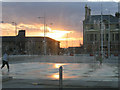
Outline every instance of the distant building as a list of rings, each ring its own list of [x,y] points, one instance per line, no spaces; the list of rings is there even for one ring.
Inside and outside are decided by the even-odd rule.
[[[44,41],[43,43],[44,37],[27,37],[25,35],[25,30],[20,30],[18,35],[16,36],[3,36],[2,39],[2,51],[3,53],[6,49],[7,50],[11,53],[9,54],[30,54],[39,55],[43,55],[44,53]],[[56,55],[59,54],[60,44],[60,42],[55,40],[48,37],[45,37],[46,39],[46,53],[47,55],[51,54],[52,56],[52,54]]]
[[[101,15],[91,15],[91,9],[87,7],[87,4],[85,7],[85,20],[83,22],[83,42],[85,53],[89,53],[98,52],[101,50]],[[113,54],[118,54],[118,49],[120,45],[120,26],[119,19],[120,13],[116,13],[115,16],[111,15],[102,15],[102,22],[104,23],[103,38],[103,48],[105,53],[108,53],[108,46],[110,46],[110,53]],[[109,40],[109,35],[110,35],[110,39]],[[109,44],[108,40],[109,41],[111,42]],[[109,32],[110,30],[110,33]]]
[[[83,46],[79,46],[81,47],[69,47],[68,50],[70,54],[83,54],[84,50],[83,51]]]
[[[64,48],[60,48],[60,55],[70,55],[79,54],[83,54],[84,52],[83,45],[79,46],[81,47],[72,47]]]

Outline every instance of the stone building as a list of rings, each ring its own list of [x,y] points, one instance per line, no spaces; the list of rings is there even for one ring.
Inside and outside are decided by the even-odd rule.
[[[25,34],[25,30],[20,30],[18,35],[16,36],[3,36],[2,39],[2,51],[3,53],[6,49],[7,50],[11,53],[9,54],[28,54],[32,55],[30,54],[34,55],[32,54],[37,55],[43,55],[44,53],[44,45],[47,45],[46,46],[46,55],[52,54],[50,55],[55,55],[59,54],[60,44],[60,42],[55,40],[48,37],[45,37],[46,43],[46,44],[44,44],[44,37],[26,37]]]
[[[120,37],[119,18],[120,14],[118,13],[115,14],[115,16],[111,15],[91,15],[91,9],[87,7],[87,4],[85,7],[85,18],[83,22],[83,42],[85,53],[90,53],[90,54],[94,52],[99,53],[100,53],[101,47],[101,40],[103,40],[103,49],[104,53],[108,54],[108,49],[111,54],[118,54],[118,49],[120,45],[119,40],[120,42]],[[103,28],[103,33],[101,33],[101,28]],[[101,39],[101,35],[103,35],[103,39]],[[102,26],[104,27],[101,27],[101,22],[103,23]]]

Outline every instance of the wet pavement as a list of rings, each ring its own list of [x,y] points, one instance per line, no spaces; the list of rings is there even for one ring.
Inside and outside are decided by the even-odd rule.
[[[34,85],[39,85],[39,87],[58,87],[55,85],[59,85],[58,81],[59,77],[59,67],[62,66],[63,66],[63,82],[65,86],[77,87],[90,86],[95,87],[93,86],[110,87],[118,87],[118,64],[116,63],[104,63],[101,65],[100,66],[99,62],[89,63],[58,63],[36,62],[32,61],[34,62],[28,62],[14,63],[10,64],[10,73],[9,71],[8,73],[6,68],[3,68],[2,72],[3,80],[3,88],[6,87],[10,88],[17,87],[25,82],[24,87],[27,87],[27,85],[32,88],[37,87]],[[9,77],[9,79],[8,80],[4,80],[4,77]],[[17,86],[16,84],[17,82]]]

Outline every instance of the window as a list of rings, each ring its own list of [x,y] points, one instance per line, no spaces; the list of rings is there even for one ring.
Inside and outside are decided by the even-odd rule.
[[[101,28],[101,22],[100,24],[100,30]]]
[[[119,34],[115,34],[115,40],[118,41],[119,39]]]
[[[107,23],[105,26],[106,29],[109,29],[109,25]]]
[[[112,39],[114,42],[114,34],[112,34]]]
[[[94,26],[92,25],[91,24],[90,29],[94,29]]]
[[[119,24],[116,24],[116,29],[119,29]]]
[[[97,41],[97,34],[95,34],[95,41]]]
[[[93,34],[90,34],[90,41],[93,41]]]
[[[106,34],[106,41],[108,41],[108,34]]]

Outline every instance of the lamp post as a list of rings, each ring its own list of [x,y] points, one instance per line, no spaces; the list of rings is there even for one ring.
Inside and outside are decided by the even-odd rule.
[[[101,6],[101,27],[100,25],[101,29],[101,49],[102,59],[103,57],[103,36],[104,38],[103,33],[104,28],[103,23],[103,18],[102,7],[102,3]]]
[[[44,47],[44,55],[46,55],[46,38],[45,37],[46,33],[46,29],[45,26],[46,28],[45,20],[45,16],[43,17],[38,17],[38,19],[43,18],[44,20],[44,41],[43,39]]]
[[[109,60],[111,56],[110,52],[111,54],[110,47],[110,40],[111,42],[110,37],[111,32],[110,34],[111,29],[111,25],[110,24],[111,24],[110,19],[110,15],[109,16],[109,25],[108,38],[108,56]],[[109,10],[109,15],[110,13],[110,12]]]
[[[16,22],[12,22],[12,23],[15,27],[15,37],[17,34],[17,23]],[[15,38],[15,54],[17,49],[16,46],[16,36]]]
[[[17,34],[17,23],[16,22],[12,22],[12,23],[15,27],[15,37]]]
[[[44,20],[44,41],[43,39],[44,47],[44,55],[48,54],[46,52],[48,51],[46,50],[47,44],[46,39],[46,35],[47,31],[46,33],[46,26],[47,28],[48,24],[46,24],[46,19],[45,14],[44,12],[44,17],[38,17],[38,19],[43,18]],[[50,23],[50,25],[53,25],[53,23]]]
[[[108,55],[107,53],[108,57],[109,60],[111,56],[111,52],[110,45],[111,47],[110,43],[111,39],[110,41],[111,37],[110,39],[111,35],[111,27],[110,23],[111,25],[110,19],[111,21],[110,17],[111,19],[110,14],[110,10],[106,9],[107,12],[108,10]]]

